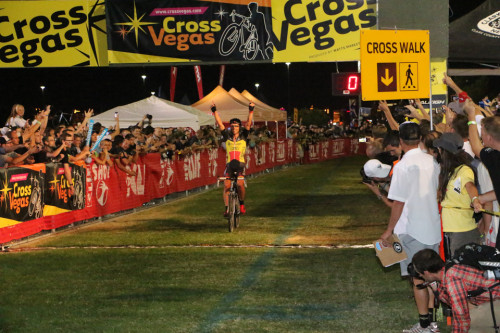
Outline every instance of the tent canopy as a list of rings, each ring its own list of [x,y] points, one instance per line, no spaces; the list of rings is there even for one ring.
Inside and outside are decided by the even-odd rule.
[[[490,62],[497,63],[499,58],[498,51],[500,48],[500,33],[498,27],[499,22],[498,15],[499,5],[498,0],[487,0],[469,13],[451,23],[449,29],[449,60],[453,61],[472,62]]]
[[[270,106],[267,104],[261,101],[246,90],[244,90],[240,95],[249,100],[252,100],[255,104],[259,106],[270,110],[274,113],[277,118],[276,120],[281,121],[286,121],[287,117],[287,112]]]
[[[194,107],[208,114],[211,114],[211,107],[212,103],[215,103],[220,116],[223,122],[228,122],[233,118],[238,118],[244,122],[248,117],[248,105],[249,101],[242,98],[235,98],[219,85],[213,91],[197,102],[192,105]],[[254,110],[254,121],[277,121],[277,114],[272,113],[267,109],[257,105]]]
[[[286,115],[285,113],[285,118],[282,117],[282,111],[279,110],[271,107],[267,105],[258,103],[258,102],[251,98],[248,98],[244,96],[234,88],[232,88],[229,92],[230,95],[241,103],[248,105],[248,103],[253,102],[255,103],[256,107],[262,109],[264,114],[266,118],[271,118],[267,120],[281,121],[286,119]]]
[[[106,127],[114,126],[116,122],[114,116],[117,111],[119,115],[119,124],[121,128],[124,128],[135,125],[142,119],[144,115],[148,114],[152,115],[152,123],[153,127],[159,127],[163,128],[172,127],[189,127],[197,131],[202,125],[214,125],[214,118],[192,107],[179,104],[162,99],[155,96],[152,96],[145,99],[125,105],[116,107],[93,117],[94,121],[99,122]]]

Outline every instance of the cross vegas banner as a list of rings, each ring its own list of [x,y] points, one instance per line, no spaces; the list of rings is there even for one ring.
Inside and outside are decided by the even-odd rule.
[[[0,173],[0,180],[2,188],[0,190],[0,227],[17,224],[17,223],[34,219],[41,217],[43,212],[43,172],[38,170],[33,170],[25,168],[4,168]]]
[[[74,0],[70,1],[0,1],[0,67],[59,67],[107,65],[105,40],[104,0]]]
[[[174,0],[153,1],[145,0],[106,0],[108,43],[108,57],[110,63],[154,63],[169,62],[214,61],[271,60],[273,55],[271,11],[270,1],[252,1],[236,0],[226,2],[216,1]]]

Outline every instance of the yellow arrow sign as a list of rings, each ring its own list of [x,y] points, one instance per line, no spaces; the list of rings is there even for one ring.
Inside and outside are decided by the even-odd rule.
[[[381,78],[382,83],[387,86],[389,86],[393,81],[393,76],[389,76],[389,69],[386,68],[385,71],[385,76]]]

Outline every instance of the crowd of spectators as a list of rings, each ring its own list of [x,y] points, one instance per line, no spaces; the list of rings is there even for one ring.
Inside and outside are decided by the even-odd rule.
[[[155,152],[161,154],[162,158],[177,159],[204,149],[217,148],[222,145],[220,128],[206,125],[195,131],[190,128],[168,128],[154,127],[154,119],[145,115],[136,125],[120,129],[119,116],[117,114],[115,127],[105,128],[99,123],[94,123],[89,138],[87,139],[90,120],[93,115],[93,110],[84,111],[84,118],[75,125],[62,123],[54,126],[48,120],[52,118],[50,105],[44,110],[39,111],[33,118],[28,120],[24,118],[25,111],[22,105],[15,103],[5,125],[1,130],[0,143],[0,167],[6,167],[26,164],[56,162],[94,161],[95,163],[113,165],[129,174],[134,174],[127,165],[136,161],[140,155]],[[314,125],[306,126],[293,123],[288,127],[286,136],[295,140],[307,151],[308,145],[333,138],[339,138],[347,135],[345,130],[338,126],[331,125],[320,127]],[[266,126],[252,128],[248,138],[248,146],[259,151],[261,144],[276,139],[276,132]]]
[[[407,104],[402,111],[390,106],[386,101],[379,101],[378,108],[386,119],[385,126],[373,126],[366,151],[369,160],[361,170],[365,185],[391,210],[388,226],[378,241],[388,247],[393,234],[397,235],[408,257],[401,265],[401,275],[405,277],[411,276],[415,301],[419,316],[419,322],[403,332],[437,332],[435,312],[427,305],[433,303],[426,288],[417,288],[424,280],[412,274],[408,267],[414,255],[420,251],[434,251],[441,254],[444,259],[450,259],[460,247],[471,243],[482,244],[500,248],[499,218],[490,212],[498,212],[498,196],[500,192],[500,113],[499,108],[500,94],[491,101],[486,97],[476,104],[445,72],[443,82],[456,94],[452,103],[442,106],[440,111],[431,113],[424,109],[419,100]],[[454,333],[471,324],[468,309],[460,308],[457,300],[461,294],[460,304],[467,304],[466,294],[455,290],[457,294],[452,296],[452,301],[447,297],[440,298],[451,306],[454,318]],[[442,276],[435,280],[447,279]]]

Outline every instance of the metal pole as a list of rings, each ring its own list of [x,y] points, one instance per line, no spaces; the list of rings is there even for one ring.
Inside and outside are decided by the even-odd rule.
[[[432,81],[431,77],[432,73],[431,69],[432,65],[431,63],[430,46],[430,35],[429,38],[429,82],[430,88],[429,95],[429,99],[430,119],[430,129],[431,131],[434,130],[433,119],[432,100]],[[429,32],[428,32],[429,34],[431,33]]]

